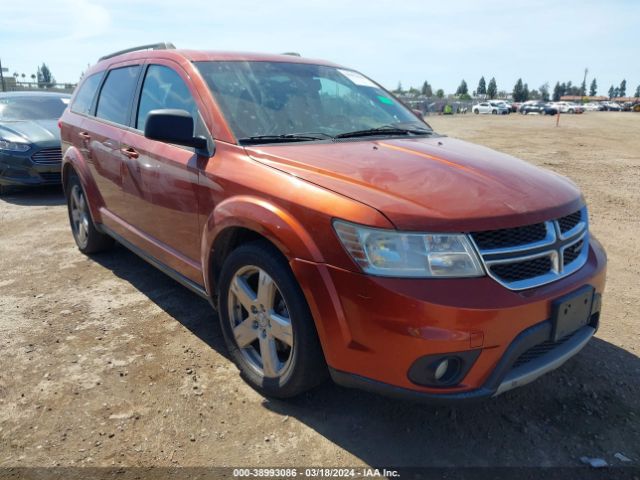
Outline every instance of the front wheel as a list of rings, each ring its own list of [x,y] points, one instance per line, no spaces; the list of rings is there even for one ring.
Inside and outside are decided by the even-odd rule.
[[[497,115],[497,110],[492,110],[492,112],[490,112],[494,115]]]
[[[114,240],[107,235],[100,233],[96,228],[90,214],[87,199],[77,174],[73,173],[69,179],[66,191],[69,218],[73,236],[76,243],[80,251],[86,254],[97,253],[111,248],[114,244]]]
[[[568,112],[569,114],[573,114],[574,112],[574,110],[573,109],[569,109]]]
[[[473,113],[477,115],[478,113],[479,115],[479,111],[478,109],[474,109],[473,112]]]
[[[219,285],[219,317],[225,340],[232,358],[240,370],[242,377],[255,389],[265,395],[280,398],[292,397],[312,388],[322,382],[326,376],[327,370],[314,323],[304,296],[285,258],[267,242],[259,241],[240,246],[230,254],[223,265]]]

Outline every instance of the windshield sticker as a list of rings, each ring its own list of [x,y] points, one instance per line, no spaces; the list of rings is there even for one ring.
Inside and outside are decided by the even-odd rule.
[[[377,97],[380,102],[385,104],[392,105],[393,105],[393,101],[389,98],[382,96],[378,95]]]
[[[356,85],[377,88],[377,85],[362,75],[354,71],[339,69],[338,71]]]

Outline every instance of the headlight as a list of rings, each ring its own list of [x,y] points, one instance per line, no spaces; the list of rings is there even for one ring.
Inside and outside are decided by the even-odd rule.
[[[400,232],[392,230],[370,228],[337,220],[332,224],[341,242],[349,254],[364,272],[374,275],[393,277],[476,277],[484,275],[484,271],[472,245],[467,236],[463,234],[423,234]]]
[[[0,150],[19,152],[27,152],[30,148],[30,144],[25,143],[13,142],[0,138]]]

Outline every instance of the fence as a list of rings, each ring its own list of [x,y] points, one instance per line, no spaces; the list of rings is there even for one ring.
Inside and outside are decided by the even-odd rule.
[[[18,81],[13,77],[5,77],[3,84],[0,84],[0,91],[6,92],[23,91],[49,91],[63,93],[72,93],[76,86],[76,84],[64,83],[52,83],[24,82]]]

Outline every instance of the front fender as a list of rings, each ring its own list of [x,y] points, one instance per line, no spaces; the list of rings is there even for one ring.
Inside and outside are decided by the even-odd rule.
[[[63,187],[66,190],[67,181],[72,170],[77,174],[85,191],[89,206],[90,211],[94,224],[98,224],[102,223],[100,208],[104,206],[104,202],[86,162],[84,157],[77,147],[71,145],[65,152],[62,163],[62,181]]]
[[[324,259],[318,247],[306,229],[290,214],[281,208],[263,199],[251,196],[235,196],[220,203],[210,215],[204,228],[204,233],[201,248],[202,263],[204,270],[205,285],[208,292],[213,292],[212,278],[210,270],[212,265],[213,246],[219,234],[228,228],[241,227],[256,232],[269,240],[289,259],[298,258],[323,264]]]

